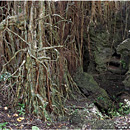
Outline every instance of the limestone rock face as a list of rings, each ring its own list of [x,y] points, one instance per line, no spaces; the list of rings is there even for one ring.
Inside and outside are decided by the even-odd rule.
[[[104,70],[108,70],[107,69],[106,63],[109,62],[110,56],[111,58],[111,54],[115,53],[114,52],[111,48],[103,46],[100,46],[98,50],[94,51],[94,55],[95,61],[97,65],[96,70],[98,70],[100,72]]]
[[[90,34],[92,35],[91,38],[92,36],[92,41],[94,41],[90,44],[92,44],[91,48],[93,55],[94,60],[96,65],[96,71],[101,72],[103,72],[107,70],[107,64],[106,64],[109,60],[110,59],[112,54],[114,53],[114,49],[112,48],[111,47],[109,39],[110,35],[106,32],[104,31],[100,32],[102,31],[96,31],[96,32],[91,30]]]
[[[126,90],[130,91],[130,38],[127,39],[122,42],[122,43],[117,46],[117,53],[121,55],[122,56],[122,60],[128,69],[125,80],[123,82],[124,86],[125,84]]]
[[[74,80],[79,88],[84,94],[87,97],[95,103],[96,103],[101,107],[107,109],[111,106],[112,102],[109,97],[105,90],[99,87],[99,86],[95,80],[94,81],[93,76],[85,72],[79,71],[77,71],[73,77]]]
[[[120,44],[118,45],[116,50],[117,50],[118,53],[122,55],[127,55],[125,56],[130,55],[130,38],[129,38],[125,40]]]
[[[126,90],[130,92],[130,74],[128,73],[124,81],[123,82],[124,85]],[[130,69],[129,70],[130,72]]]

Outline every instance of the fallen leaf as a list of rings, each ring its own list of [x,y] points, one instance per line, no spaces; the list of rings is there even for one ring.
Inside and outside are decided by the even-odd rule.
[[[16,113],[12,115],[14,116],[12,117],[18,117],[18,114]]]
[[[11,116],[8,114],[7,115],[10,119]]]
[[[19,117],[20,120],[24,120],[24,117]]]
[[[25,117],[20,117],[16,119],[18,120],[16,121],[20,122],[25,119],[23,118]]]
[[[18,117],[17,120],[18,122],[22,122],[21,121],[23,120],[20,120]]]

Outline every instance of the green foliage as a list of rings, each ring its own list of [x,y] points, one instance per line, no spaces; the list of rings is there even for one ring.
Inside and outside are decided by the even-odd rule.
[[[113,109],[109,110],[111,109],[108,110],[108,114],[113,117],[116,116],[120,116],[120,114],[114,107]]]
[[[73,114],[77,114],[78,113],[78,109],[75,109],[73,112]]]
[[[18,103],[18,104],[20,108],[21,109],[17,110],[19,113],[19,115],[25,115],[25,105],[20,103]]]
[[[3,122],[5,123],[0,123],[0,130],[8,130],[5,128],[8,123],[9,122]]]
[[[49,122],[47,122],[47,126],[50,126],[52,124]]]
[[[5,81],[10,79],[11,77],[11,73],[6,72],[0,75],[0,81]]]
[[[48,114],[46,116],[46,120],[51,122],[52,120]]]
[[[44,112],[45,118],[46,120],[51,122],[52,120],[50,116],[46,110],[45,107],[46,109],[47,104],[45,102],[44,107]]]
[[[121,66],[122,64],[123,69],[125,69],[127,65],[126,65],[125,61],[121,60],[120,59]]]
[[[101,96],[96,98],[99,100],[103,100],[104,101],[105,100],[104,97]]]
[[[36,126],[32,126],[32,130],[41,130]]]
[[[129,114],[130,112],[130,106],[127,104],[119,103],[119,109],[118,110],[121,115]]]
[[[120,116],[125,115],[130,113],[130,108],[129,104],[125,104],[121,102],[120,101],[119,106],[118,110],[115,106],[113,109],[110,110],[109,108],[108,112],[112,117],[115,116]]]

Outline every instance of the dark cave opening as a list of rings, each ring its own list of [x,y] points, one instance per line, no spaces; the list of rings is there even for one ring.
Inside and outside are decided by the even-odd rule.
[[[120,64],[117,62],[111,62],[110,61],[109,66],[118,67],[116,68],[120,67]]]
[[[121,57],[121,55],[119,53],[118,55],[116,51],[112,56],[113,57],[117,57],[115,58],[120,59]]]

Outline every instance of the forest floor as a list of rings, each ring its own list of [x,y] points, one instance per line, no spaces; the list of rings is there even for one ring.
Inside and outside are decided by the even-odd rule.
[[[20,115],[19,114],[18,112],[14,112],[14,113],[8,108],[4,101],[0,100],[3,102],[1,102],[2,104],[0,107],[0,129],[8,130],[7,129],[13,130],[16,129],[32,129],[34,126],[34,129],[32,130],[37,130],[36,127],[37,127],[40,129],[46,129],[44,130],[51,129],[82,129],[86,130],[91,129],[126,129],[130,129],[130,114],[126,116],[120,116],[112,118],[105,119],[101,119],[92,116],[91,118],[92,120],[85,124],[80,123],[82,124],[81,125],[72,123],[68,120],[69,121],[65,120],[52,122],[47,122],[49,121],[43,122],[42,120],[38,119],[34,116],[33,115],[25,114],[24,116]],[[79,109],[79,107],[80,105],[81,107],[83,102],[80,102],[80,104],[76,104]],[[95,121],[94,117],[95,118],[97,119]],[[79,116],[75,117],[78,118],[78,117]],[[0,98],[1,99],[2,99],[2,97]],[[5,127],[6,129],[4,129]],[[79,119],[80,121],[80,118]],[[81,126],[82,125],[84,126]]]
[[[99,118],[99,115],[97,116],[90,114],[87,113],[88,109],[85,113],[86,114],[84,119],[82,119],[87,121],[82,121],[85,123],[82,123],[80,115],[78,115],[72,118],[73,117],[64,118],[62,120],[54,121],[47,121],[45,122],[37,118],[33,115],[28,114],[22,115],[22,114],[20,115],[18,111],[12,111],[12,110],[9,106],[7,101],[3,98],[2,94],[0,94],[0,129],[4,129],[4,128],[12,130],[17,129],[30,129],[35,128],[32,130],[36,130],[37,126],[40,129],[46,129],[44,130],[51,129],[82,129],[86,130],[91,129],[130,129],[130,114],[129,114],[125,116],[120,116],[109,118],[111,117],[105,118]],[[88,102],[86,97],[85,101],[84,99],[79,101],[78,102],[73,100],[69,101],[68,101],[66,105],[70,106],[71,103],[73,105],[71,106],[77,108],[76,110],[82,111],[85,106],[86,102]],[[112,86],[111,89],[112,93],[115,89],[120,89],[120,86],[123,85],[119,83],[119,77],[114,76],[112,77],[107,75],[107,77],[104,77],[106,79],[111,77],[113,79],[111,81],[115,81],[113,82],[115,83],[107,83],[109,89],[111,85]],[[106,83],[106,80],[103,81],[105,82],[99,81],[103,78],[102,77],[98,76],[97,82],[102,83],[101,87],[102,86]],[[72,108],[73,111],[76,111],[74,110],[76,109]],[[79,99],[81,99],[80,96]],[[119,87],[116,86],[118,85]],[[117,81],[117,85],[116,83]]]

